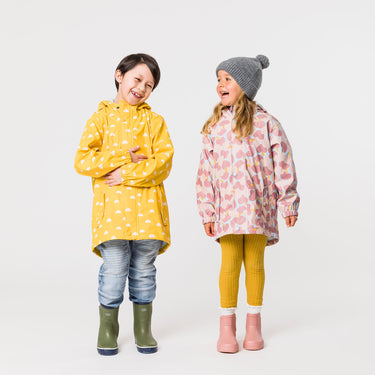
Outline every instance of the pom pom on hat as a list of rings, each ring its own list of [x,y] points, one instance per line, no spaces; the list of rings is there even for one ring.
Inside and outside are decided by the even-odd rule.
[[[262,70],[269,66],[269,60],[266,56],[262,55],[257,55],[256,58],[242,57],[237,57],[226,60],[220,63],[216,69],[216,75],[219,70],[223,70],[230,74],[241,88],[249,99],[253,100],[255,96],[261,85],[262,79]]]
[[[269,64],[269,60],[266,56],[262,55],[257,55],[256,58],[260,63],[262,67],[262,69],[268,68]]]

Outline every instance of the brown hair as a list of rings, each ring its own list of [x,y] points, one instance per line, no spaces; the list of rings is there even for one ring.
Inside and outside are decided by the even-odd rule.
[[[234,117],[235,125],[233,129],[232,129],[237,138],[241,140],[245,137],[251,134],[253,126],[253,120],[254,116],[257,106],[255,101],[251,100],[242,92],[236,103],[234,107],[235,116]],[[211,126],[215,124],[220,120],[223,110],[229,108],[222,105],[221,101],[215,107],[212,115],[206,122],[203,127],[201,133],[204,134],[208,134],[211,130]]]
[[[150,70],[154,79],[154,83],[153,90],[155,89],[158,84],[160,80],[161,72],[160,74],[160,69],[157,62],[154,58],[149,55],[142,53],[134,54],[129,55],[122,59],[116,69],[120,71],[122,76],[128,71],[140,64],[145,64]],[[118,91],[119,88],[119,84],[115,78],[115,84]]]

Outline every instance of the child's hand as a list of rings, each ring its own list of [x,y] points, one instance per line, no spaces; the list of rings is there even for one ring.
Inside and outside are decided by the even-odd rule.
[[[104,176],[106,180],[104,183],[111,187],[117,185],[118,185],[122,182],[121,173],[121,169],[120,167],[116,169]]]
[[[139,146],[135,146],[135,147],[128,150],[131,157],[131,159],[133,163],[138,163],[136,162],[144,160],[149,158],[148,157],[144,155],[136,155],[135,153],[137,150],[138,152]]]
[[[285,220],[287,227],[293,227],[295,224],[297,220],[297,216],[289,216],[285,218]]]
[[[208,222],[210,223],[205,223],[204,226],[205,231],[208,236],[213,237],[214,235],[214,222]]]

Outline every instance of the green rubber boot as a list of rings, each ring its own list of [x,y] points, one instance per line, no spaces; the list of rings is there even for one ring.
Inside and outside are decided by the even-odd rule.
[[[145,354],[154,353],[158,351],[157,343],[153,336],[152,337],[151,328],[152,303],[144,305],[133,303],[134,321],[134,333],[136,346],[138,351]]]
[[[97,347],[98,353],[102,355],[114,355],[118,353],[117,336],[118,338],[119,331],[118,316],[119,308],[109,309],[99,305],[100,324],[98,338]]]

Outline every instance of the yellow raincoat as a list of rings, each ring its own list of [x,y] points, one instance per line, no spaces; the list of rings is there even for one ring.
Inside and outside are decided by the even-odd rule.
[[[98,110],[88,121],[81,139],[75,159],[75,168],[79,174],[92,177],[92,183],[94,195],[93,199],[92,222],[92,250],[100,257],[100,253],[95,247],[101,243],[113,239],[135,240],[154,239],[165,241],[166,245],[159,250],[161,254],[170,246],[170,236],[168,208],[163,183],[170,173],[174,151],[164,119],[152,111],[148,104],[142,103],[137,106],[132,106],[123,101],[116,103],[108,101],[102,101],[99,105]],[[111,187],[106,185],[104,175],[121,166],[122,184]],[[145,154],[149,158],[137,163],[132,162],[128,149],[136,146],[140,147],[136,154]]]

